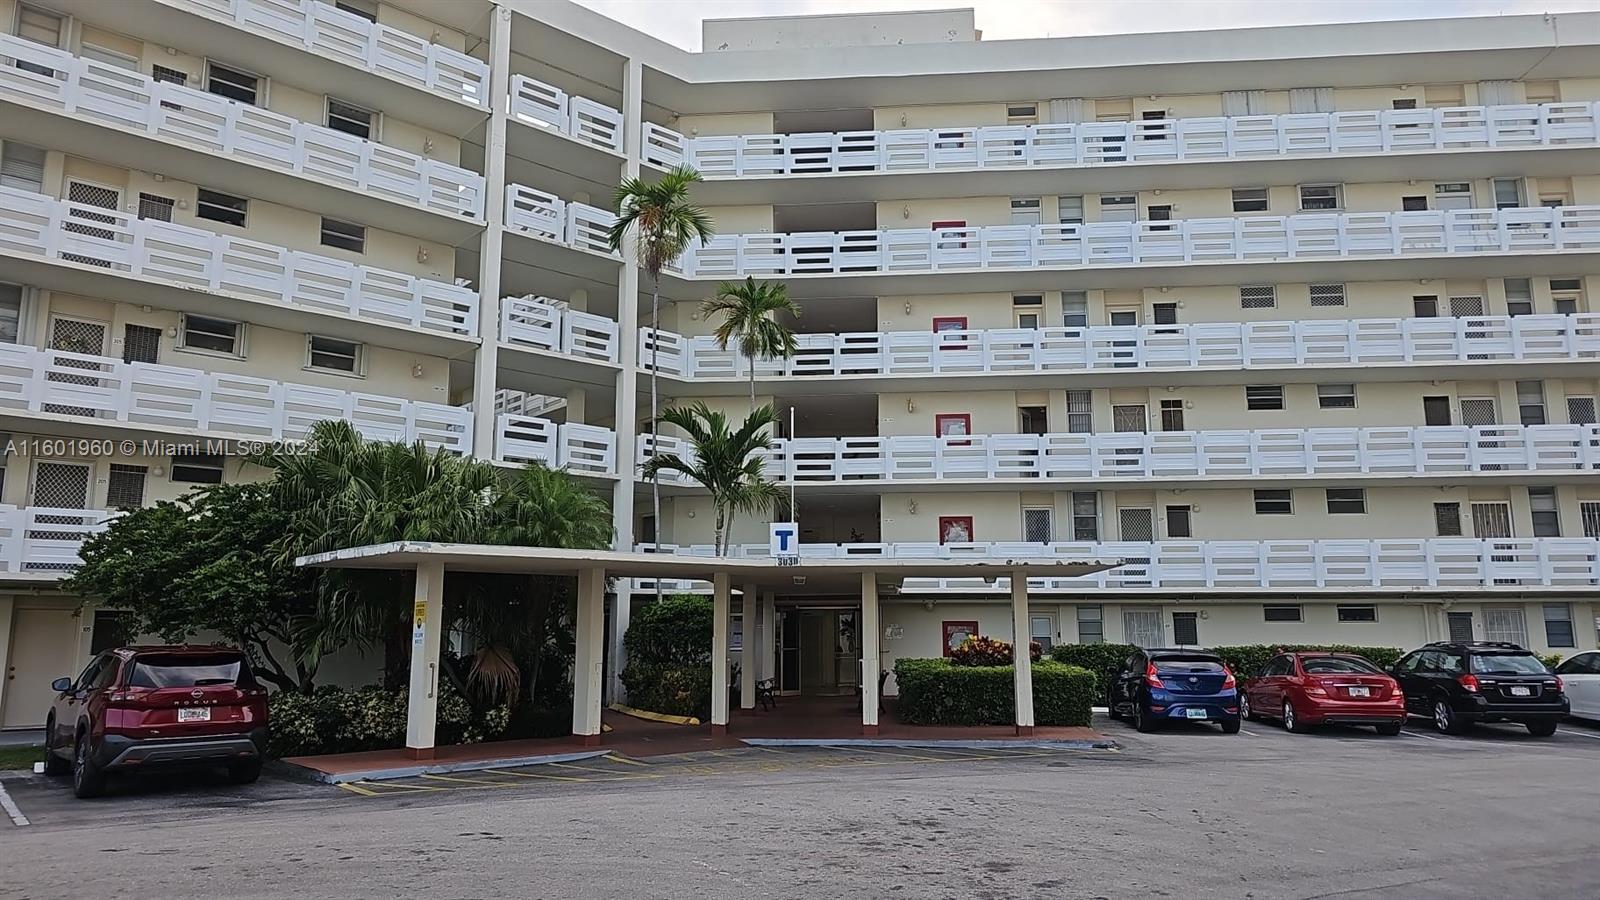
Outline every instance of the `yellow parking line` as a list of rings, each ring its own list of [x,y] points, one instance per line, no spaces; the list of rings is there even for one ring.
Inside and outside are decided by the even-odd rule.
[[[627,764],[635,766],[646,767],[652,765],[639,760],[621,756],[613,755],[607,755],[601,758],[610,761]]]
[[[572,776],[564,776],[496,769],[486,769],[482,771],[525,778],[554,780],[568,782],[588,782],[594,779]]]
[[[378,796],[379,792],[375,791],[349,783],[338,783],[337,787],[362,796]]]
[[[477,786],[490,787],[504,787],[511,786],[515,782],[495,781],[488,781],[430,774],[421,774],[420,778]]]
[[[450,790],[450,788],[410,784],[398,784],[383,782],[369,782],[363,782],[363,787],[375,796],[422,792],[433,792]]]
[[[566,763],[554,762],[546,765],[579,771],[593,772],[607,775],[616,776],[613,780],[627,779],[656,778],[661,776],[654,773],[646,773],[631,775],[623,775],[616,770]]]
[[[863,746],[850,749],[871,754],[922,761],[938,761],[946,757],[923,756],[911,754],[903,751],[895,753],[892,749],[873,746]]]

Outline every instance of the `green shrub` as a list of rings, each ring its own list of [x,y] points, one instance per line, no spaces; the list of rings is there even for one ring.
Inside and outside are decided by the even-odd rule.
[[[691,716],[708,721],[711,711],[711,668],[709,663],[668,665],[653,664],[630,660],[621,674],[621,680],[627,693],[629,705],[639,709],[672,715]]]
[[[272,758],[402,748],[405,741],[408,696],[406,690],[390,691],[373,685],[355,690],[325,685],[311,694],[282,691],[273,694],[269,700],[271,732],[269,754]],[[479,716],[448,681],[441,682],[437,710],[436,741],[441,745],[476,743],[500,737],[508,727],[509,711],[500,705]]]
[[[1105,699],[1105,690],[1128,657],[1137,648],[1128,644],[1059,644],[1051,648],[1051,658],[1060,663],[1082,667],[1090,671],[1096,676],[1096,703],[1102,705]]]
[[[1547,654],[1536,654],[1541,661],[1552,671],[1562,662],[1563,658],[1562,654],[1554,652]]]
[[[657,666],[674,666],[709,663],[713,637],[714,612],[712,599],[704,596],[681,594],[666,597],[657,603],[646,604],[633,615],[624,638],[626,656],[628,661]]]
[[[959,646],[952,650],[948,658],[951,664],[957,666],[1000,666],[1011,665],[1014,659],[1012,643],[987,636],[969,636]],[[1041,644],[1033,640],[1030,644],[1030,657],[1032,661],[1038,661],[1042,654]]]
[[[1212,647],[1208,649],[1221,657],[1233,672],[1241,679],[1254,676],[1278,653],[1293,651],[1346,653],[1361,656],[1380,668],[1388,668],[1406,652],[1400,648],[1335,644],[1309,645],[1285,644]]]
[[[943,658],[925,659],[908,658],[896,660],[895,671],[899,694],[897,716],[903,723],[925,725],[985,725],[1008,724],[1015,722],[1014,670],[1012,666],[958,666]],[[1047,660],[1032,664],[1035,722],[1039,725],[1089,725],[1095,694],[1094,674],[1081,668]]]

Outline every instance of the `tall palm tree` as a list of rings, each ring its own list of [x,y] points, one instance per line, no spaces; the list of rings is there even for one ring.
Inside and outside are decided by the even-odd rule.
[[[661,270],[680,256],[696,238],[704,245],[713,235],[713,223],[709,216],[689,199],[689,186],[702,180],[698,171],[681,165],[652,183],[636,177],[624,180],[613,193],[619,216],[608,231],[608,242],[613,252],[620,252],[630,230],[634,232],[639,264],[652,278],[651,327],[653,336],[659,333],[659,291]],[[652,447],[656,436],[659,399],[658,386],[658,343],[653,338],[650,361],[651,427]],[[653,515],[658,538],[661,532],[659,480],[651,474]],[[662,595],[658,582],[657,599]]]
[[[789,327],[777,319],[777,313],[785,313],[798,318],[801,313],[799,306],[787,296],[786,286],[779,282],[757,281],[748,276],[745,282],[725,282],[719,285],[717,295],[703,302],[702,311],[709,321],[712,316],[721,316],[721,322],[713,333],[721,348],[726,351],[731,343],[737,343],[739,352],[746,357],[750,368],[749,379],[751,409],[755,408],[755,368],[757,359],[791,358],[798,349],[795,335]]]
[[[715,553],[720,556],[726,555],[728,539],[736,514],[772,509],[783,504],[784,495],[775,482],[765,478],[762,451],[771,449],[772,443],[768,427],[776,423],[776,412],[770,404],[751,411],[735,431],[724,413],[711,410],[701,401],[691,406],[667,408],[660,419],[686,432],[694,450],[693,460],[685,460],[672,453],[659,454],[647,460],[643,470],[653,479],[663,470],[679,472],[709,490],[715,512],[714,533]]]

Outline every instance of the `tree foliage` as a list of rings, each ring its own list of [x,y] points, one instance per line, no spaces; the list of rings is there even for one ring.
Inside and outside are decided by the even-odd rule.
[[[750,362],[749,383],[751,408],[755,407],[755,364],[758,359],[790,358],[797,352],[798,344],[792,329],[776,318],[780,312],[797,318],[802,314],[799,306],[788,297],[785,285],[780,282],[757,281],[749,277],[743,282],[725,282],[720,285],[716,296],[703,302],[702,310],[708,321],[720,316],[720,320],[713,334],[722,350],[727,350],[731,344]]]
[[[732,429],[725,413],[712,410],[701,401],[690,406],[669,408],[662,413],[661,419],[686,433],[694,451],[690,459],[684,459],[677,454],[665,453],[650,458],[642,468],[647,477],[654,478],[662,470],[679,472],[708,489],[715,512],[714,537],[716,554],[723,555],[727,548],[726,540],[737,514],[772,510],[783,502],[784,496],[776,483],[766,478],[764,452],[772,450],[772,442],[768,428],[776,422],[776,413],[770,403],[752,411],[737,429]]]

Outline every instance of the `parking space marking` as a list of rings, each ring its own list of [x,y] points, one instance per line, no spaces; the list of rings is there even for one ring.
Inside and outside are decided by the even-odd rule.
[[[1403,729],[1400,733],[1403,736],[1442,742],[1446,739],[1440,736],[1423,734]]]
[[[654,773],[644,773],[630,774],[614,769],[609,769],[570,763],[555,762],[547,765],[559,768],[577,771],[591,772],[605,775],[614,776],[609,780],[628,779],[657,778],[662,776]]]
[[[615,755],[608,755],[601,758],[613,762],[623,763],[635,766],[648,767],[650,764],[639,760],[627,757]]]
[[[588,782],[593,779],[574,776],[564,776],[499,769],[485,769],[481,771],[502,775],[516,776],[520,778],[553,780],[567,782]]]
[[[1576,731],[1562,728],[1557,730],[1559,734],[1580,736],[1592,739],[1600,740],[1600,734],[1594,734],[1582,731]]]
[[[352,783],[345,782],[337,784],[337,787],[362,796],[378,796],[379,792],[375,791],[363,786]]]
[[[6,790],[2,782],[0,784],[0,805],[12,821],[13,825],[18,827],[27,826],[31,824],[27,817],[23,814],[13,799]]]
[[[453,776],[422,774],[419,778],[485,787],[508,787],[517,783],[513,781],[487,781],[479,779],[470,779]]]

